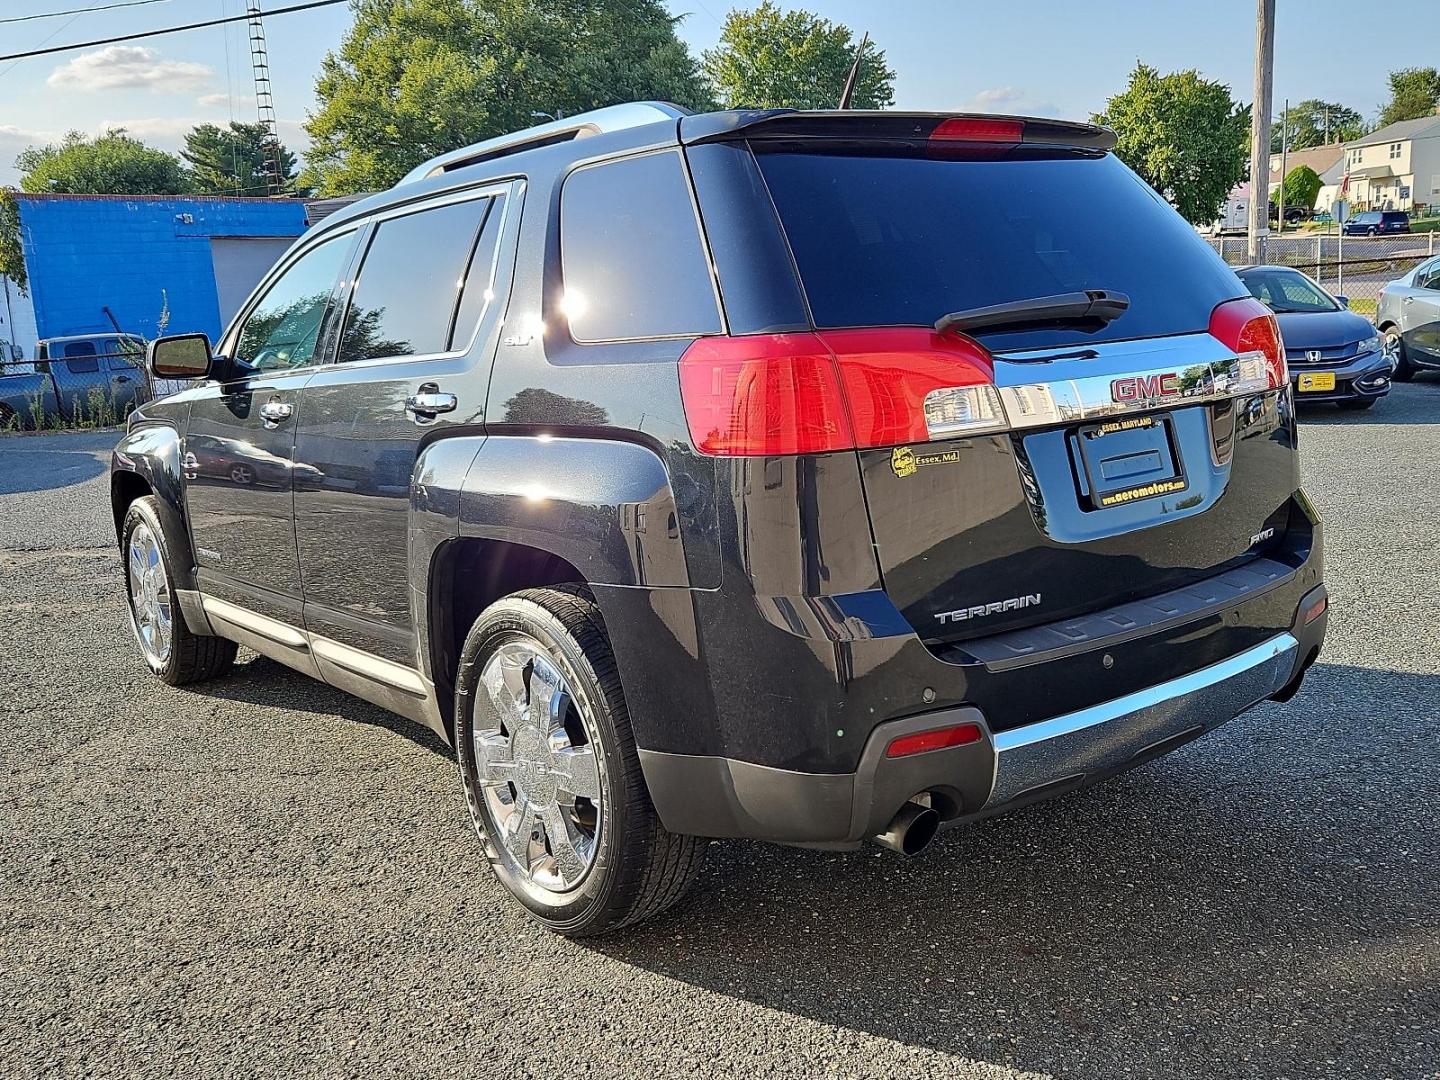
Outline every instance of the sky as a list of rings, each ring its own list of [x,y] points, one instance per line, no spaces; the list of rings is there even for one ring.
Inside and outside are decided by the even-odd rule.
[[[1255,0],[1008,0],[888,0],[800,0],[811,11],[870,35],[897,74],[896,106],[916,110],[1008,112],[1084,120],[1123,86],[1137,59],[1166,71],[1191,68],[1230,85],[1238,100],[1252,99]],[[30,145],[56,140],[71,128],[90,133],[120,125],[144,141],[174,151],[195,123],[255,119],[248,36],[243,22],[128,43],[0,63],[0,185],[16,183],[15,155]],[[1386,74],[1392,69],[1436,64],[1432,38],[1424,34],[1352,34],[1354,5],[1336,0],[1277,0],[1274,105],[1314,97],[1340,102],[1372,119],[1387,96]],[[298,152],[305,146],[304,121],[314,106],[314,84],[322,55],[337,46],[351,21],[347,5],[271,17],[266,25],[273,90],[282,141]],[[0,24],[0,55],[243,13],[246,0],[151,0],[130,8]],[[679,31],[696,52],[716,43],[727,0],[667,0],[673,13],[685,15]],[[0,20],[74,9],[116,0],[0,0]],[[289,0],[265,0],[266,8],[284,6]]]

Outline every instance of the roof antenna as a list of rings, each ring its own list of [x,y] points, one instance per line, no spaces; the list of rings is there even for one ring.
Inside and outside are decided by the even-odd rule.
[[[837,109],[846,110],[850,109],[853,96],[865,49],[868,42],[868,31],[863,34],[857,53],[848,73]]]

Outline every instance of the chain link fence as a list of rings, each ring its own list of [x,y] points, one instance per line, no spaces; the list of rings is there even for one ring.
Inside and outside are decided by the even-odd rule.
[[[1353,311],[1373,321],[1381,291],[1387,283],[1403,275],[1437,252],[1436,233],[1427,232],[1377,237],[1349,236],[1342,238],[1336,234],[1306,233],[1271,235],[1265,240],[1263,263],[1290,266],[1305,272],[1333,294],[1348,297]],[[1238,267],[1251,264],[1246,236],[1215,236],[1207,239],[1228,264]]]
[[[26,361],[0,361],[0,431],[32,431],[52,429],[103,428],[120,425],[136,405],[174,391],[168,388],[152,386],[146,372],[142,354],[133,349],[120,352],[99,353]]]

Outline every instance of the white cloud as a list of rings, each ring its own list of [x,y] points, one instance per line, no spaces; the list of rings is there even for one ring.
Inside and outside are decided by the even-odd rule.
[[[63,132],[40,129],[29,129],[7,124],[0,124],[0,187],[19,184],[19,173],[14,166],[15,158],[22,152],[32,146],[42,146],[57,142],[63,137]]]
[[[96,51],[83,54],[55,68],[46,80],[50,86],[91,92],[123,88],[140,88],[162,93],[192,93],[208,88],[215,70],[204,64],[162,58],[158,50],[139,46],[111,45]]]
[[[971,103],[978,108],[997,108],[1002,105],[1019,100],[1022,96],[1018,90],[1011,86],[984,89],[979,92],[971,99]]]
[[[1065,119],[1069,116],[1069,110],[1062,109],[1053,103],[1027,95],[1022,88],[1008,85],[979,90],[956,111],[965,112],[997,113]]]
[[[224,92],[202,94],[197,99],[197,104],[202,107],[213,108],[233,108],[237,110],[254,110],[254,99],[250,97],[236,97]]]

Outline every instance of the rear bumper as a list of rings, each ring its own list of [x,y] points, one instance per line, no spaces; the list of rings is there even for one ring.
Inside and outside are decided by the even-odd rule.
[[[661,818],[672,831],[710,836],[743,837],[810,846],[851,847],[883,830],[907,800],[923,792],[949,823],[976,819],[1087,786],[1157,757],[1222,724],[1270,697],[1290,697],[1323,643],[1328,614],[1305,618],[1326,593],[1323,584],[1307,591],[1296,608],[1291,628],[1223,660],[1115,699],[1014,728],[994,731],[979,708],[964,706],[886,722],[873,729],[854,773],[815,773],[782,769],[723,757],[639,751],[645,776]],[[984,734],[980,742],[899,758],[886,758],[885,749],[898,736],[962,723],[975,723]]]

